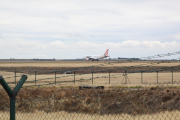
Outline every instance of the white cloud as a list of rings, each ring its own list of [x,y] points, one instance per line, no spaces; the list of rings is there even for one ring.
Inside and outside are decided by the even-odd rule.
[[[109,48],[114,57],[124,54],[124,56],[147,56],[143,53],[149,54],[153,54],[159,51],[163,53],[174,51],[179,51],[180,29],[179,30],[180,22],[180,6],[179,8],[180,0],[175,0],[171,1],[167,0],[153,0],[149,1],[139,0],[130,0],[126,1],[122,0],[100,0],[96,1],[88,0],[85,1],[81,0],[71,1],[73,0],[54,0],[50,1],[46,0],[37,0],[25,1],[21,0],[11,1],[1,1],[0,8],[1,8],[0,13],[1,18],[0,21],[0,47],[4,49],[2,50],[3,58],[8,58],[13,55],[15,57],[32,57],[37,56],[45,58],[53,58],[57,56],[61,53],[61,58],[74,58],[86,54],[87,51],[92,54],[101,52],[105,49]]]
[[[96,30],[103,30],[105,26],[109,26],[107,29],[112,28],[116,29],[129,28],[135,27],[136,28],[149,28],[160,27],[167,24],[171,22],[179,22],[180,18],[179,8],[177,8],[179,1],[173,2],[168,1],[164,2],[162,1],[140,2],[136,3],[138,4],[128,2],[116,1],[85,1],[87,2],[81,1],[51,1],[53,2],[45,1],[38,1],[30,1],[26,2],[20,1],[12,2],[14,1],[8,2],[2,2],[1,7],[5,9],[0,11],[1,19],[0,24],[4,24],[14,26],[18,26],[18,28],[23,30],[28,29],[28,31],[40,32],[48,32],[52,31],[65,32],[71,31],[72,32],[88,32]],[[167,6],[174,6],[171,8]],[[115,26],[115,28],[110,26]]]
[[[174,52],[179,51],[180,42],[174,41],[170,42],[150,41],[143,41],[131,40],[120,42],[106,42],[102,43],[96,42],[83,41],[71,42],[72,43],[67,42],[63,42],[59,40],[58,40],[51,42],[44,42],[42,41],[40,42],[20,40],[16,40],[14,41],[1,41],[2,44],[0,46],[2,50],[1,51],[1,58],[18,58],[16,57],[25,58],[32,58],[36,57],[45,58],[57,58],[61,59],[72,58],[79,58],[84,55],[89,54],[103,54],[105,50],[109,48],[110,49],[111,57],[116,57],[114,58],[121,56],[131,57],[135,57],[135,55],[138,57],[147,56],[155,54]]]
[[[83,41],[80,41],[76,42],[72,44],[71,43],[71,47],[74,47],[78,49],[96,49],[101,46],[98,46],[100,45],[92,42],[84,41]]]
[[[51,48],[55,49],[54,48],[58,49],[62,49],[67,48],[67,45],[66,45],[62,42],[58,40],[59,41],[50,42],[49,45],[50,45],[49,48],[53,49]]]
[[[174,34],[174,38],[180,40],[180,34],[176,34],[175,36]]]

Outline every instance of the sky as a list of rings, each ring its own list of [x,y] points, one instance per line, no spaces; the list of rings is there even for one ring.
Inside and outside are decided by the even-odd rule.
[[[50,0],[31,0],[27,1],[21,0],[0,0],[0,59],[8,59],[12,58],[19,59],[32,59],[36,58],[41,59],[71,59],[82,58],[86,55],[103,55],[107,48],[109,51],[110,58],[125,57],[134,57],[138,58],[151,56],[159,54],[163,54],[180,51],[180,0]],[[169,59],[174,59],[179,58],[180,54],[166,58]]]

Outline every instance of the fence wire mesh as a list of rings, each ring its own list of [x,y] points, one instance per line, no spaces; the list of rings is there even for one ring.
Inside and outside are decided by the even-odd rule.
[[[145,119],[168,120],[172,119],[179,120],[180,116],[180,92],[179,90],[180,86],[180,82],[176,82],[172,85],[171,83],[161,84],[155,84],[147,85],[143,87],[107,87],[104,89],[90,89],[68,88],[51,87],[43,88],[22,88],[19,92],[16,98],[16,119],[21,120],[31,120],[35,119],[39,120],[62,119],[83,119],[118,119],[125,119],[129,120],[138,119]],[[9,98],[7,94],[3,89],[0,92],[1,99],[0,100],[0,119],[4,120],[9,119]]]

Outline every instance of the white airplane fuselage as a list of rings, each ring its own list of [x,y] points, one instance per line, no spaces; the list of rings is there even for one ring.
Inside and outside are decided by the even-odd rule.
[[[105,53],[103,54],[105,55],[87,55],[85,56],[86,60],[98,61],[99,59],[103,59],[107,57],[111,57],[107,55],[109,54],[108,53],[109,49],[107,49]]]

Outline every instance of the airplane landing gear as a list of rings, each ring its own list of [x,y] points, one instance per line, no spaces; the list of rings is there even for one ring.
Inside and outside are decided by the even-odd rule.
[[[97,59],[98,60],[93,60],[92,58],[92,62],[95,61],[100,61]]]

